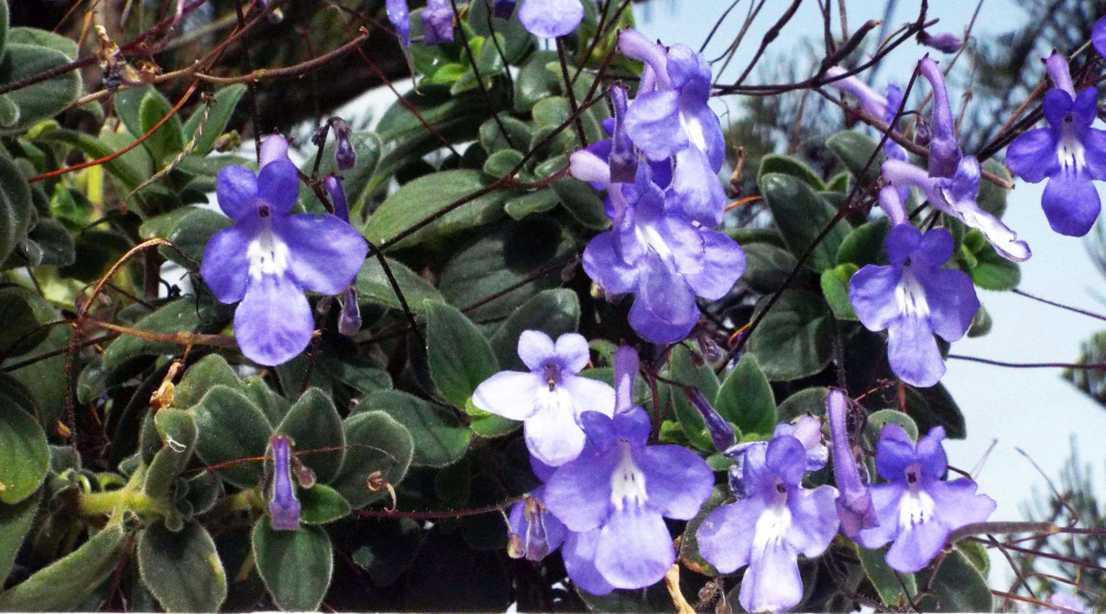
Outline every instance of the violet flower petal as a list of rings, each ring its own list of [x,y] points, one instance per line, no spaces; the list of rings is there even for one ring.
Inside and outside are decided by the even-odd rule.
[[[1042,207],[1051,228],[1058,233],[1068,236],[1084,236],[1089,232],[1097,219],[1101,209],[1100,198],[1090,177],[1085,174],[1081,176],[1058,172],[1049,179],[1042,196]]]
[[[553,358],[556,354],[555,343],[550,337],[541,331],[533,330],[524,330],[519,337],[517,347],[518,356],[528,368],[534,371],[540,370],[545,362]]]
[[[216,232],[206,244],[202,258],[200,271],[202,278],[217,300],[223,303],[232,303],[240,301],[245,294],[249,277],[249,262],[245,246],[252,240],[256,231],[251,223],[239,223]]]
[[[559,467],[546,483],[545,504],[565,525],[570,531],[577,532],[589,531],[601,527],[607,519],[610,511],[612,490],[611,477],[620,459],[619,449],[613,448],[602,452],[586,452],[575,460]]]
[[[739,500],[735,503],[722,505],[709,513],[697,531],[696,538],[700,555],[722,573],[730,573],[748,564],[755,532],[749,529],[754,526],[766,507],[761,498],[753,497]]]
[[[604,578],[615,588],[629,589],[646,587],[660,581],[675,561],[675,553],[671,537],[661,515],[632,505],[614,512],[601,530],[596,548],[595,565]]]
[[[1057,154],[1057,133],[1051,128],[1037,128],[1023,133],[1008,146],[1006,153],[1006,163],[1012,173],[1031,183],[1036,183],[1059,172],[1059,162]]]
[[[385,4],[387,17],[393,26],[401,44],[405,49],[410,46],[410,34],[409,11],[407,0],[386,0]]]
[[[906,383],[919,387],[927,387],[936,385],[944,374],[946,369],[929,322],[921,318],[905,316],[893,321],[888,329],[888,360],[893,372]]]
[[[295,165],[287,160],[278,159],[263,166],[258,175],[256,196],[270,206],[274,214],[286,215],[290,213],[298,198],[299,175]]]
[[[562,554],[566,570],[570,579],[575,583],[577,587],[590,594],[599,596],[608,594],[616,588],[610,584],[597,569],[595,564],[596,550],[601,529],[597,528],[586,532],[569,532],[562,549]]]
[[[352,283],[368,252],[368,244],[358,231],[337,216],[304,214],[273,221],[274,233],[286,244],[289,251],[289,272],[301,288],[329,295],[339,294]]]
[[[310,341],[314,326],[310,306],[301,289],[285,276],[264,274],[258,279],[251,278],[242,301],[235,310],[234,325],[235,336],[242,353],[252,361],[267,366],[279,365],[295,357],[305,349]]]
[[[255,202],[258,190],[258,179],[256,174],[245,166],[229,165],[219,171],[216,177],[216,193],[219,205],[222,211],[233,220],[238,220],[256,211]]]
[[[709,497],[714,484],[713,473],[705,462],[695,453],[681,446],[673,445],[655,445],[646,447],[635,455],[635,461],[647,478],[645,488],[650,506],[666,517],[681,520],[690,520],[698,513],[703,502]]]
[[[539,37],[546,38],[556,38],[570,34],[578,27],[584,16],[584,8],[579,0],[524,0],[518,12],[519,19],[527,31]]]
[[[453,22],[454,14],[449,0],[427,0],[427,4],[422,13],[422,17],[424,37],[424,43],[430,45],[446,43],[452,43],[454,39]]]
[[[287,141],[281,134],[273,134],[265,137],[262,141],[259,162],[259,166],[263,167],[274,161],[281,160],[289,160],[288,153],[289,146]]]

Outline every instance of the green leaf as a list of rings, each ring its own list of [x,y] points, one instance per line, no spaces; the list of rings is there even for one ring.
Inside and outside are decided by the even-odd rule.
[[[77,549],[36,572],[29,578],[0,594],[0,611],[65,611],[78,610],[92,592],[116,570],[122,544],[125,534],[121,525],[112,524],[99,531]]]
[[[13,126],[18,122],[20,115],[20,110],[18,106],[6,93],[0,96],[0,127],[5,128]]]
[[[513,194],[507,190],[495,190],[485,193],[461,205],[455,205],[460,201],[485,190],[486,186],[480,171],[464,169],[438,172],[425,175],[406,184],[384,201],[369,218],[362,231],[375,246],[395,239],[426,220],[433,220],[395,245],[399,247],[408,247],[430,241],[440,241],[456,233],[494,221],[502,216],[502,203]]]
[[[489,343],[471,321],[458,310],[450,305],[428,302],[425,307],[427,322],[426,336],[428,364],[432,381],[440,394],[455,407],[463,410],[468,399],[479,384],[498,371],[498,363]]]
[[[501,150],[510,148],[517,149],[523,147],[530,142],[531,136],[530,126],[523,122],[502,112],[498,114],[498,123],[495,117],[487,120],[479,127],[479,140],[481,145],[489,155]]]
[[[938,612],[989,612],[993,610],[993,598],[985,579],[964,554],[954,549],[943,559],[934,576],[932,568],[918,573],[918,583],[929,588],[929,592],[919,601],[918,606],[921,611]]]
[[[506,317],[541,290],[559,285],[561,280],[558,262],[567,262],[577,249],[574,239],[559,223],[548,217],[536,217],[520,223],[499,224],[470,243],[452,250],[452,255],[441,272],[437,286],[447,301],[463,309],[468,317],[477,322]]]
[[[824,299],[837,319],[845,321],[857,321],[858,319],[852,307],[848,292],[848,283],[852,276],[857,270],[857,266],[851,263],[845,263],[823,271],[820,278],[820,283]]]
[[[866,433],[871,439],[874,442],[878,441],[879,435],[885,425],[890,424],[896,424],[903,428],[912,439],[916,441],[918,437],[918,429],[917,425],[911,417],[906,414],[893,409],[882,409],[871,413],[868,417],[865,427]]]
[[[258,571],[276,605],[284,611],[316,611],[329,588],[333,567],[333,555],[331,542],[325,530],[316,526],[307,526],[295,531],[273,531],[267,516],[261,516],[254,528],[252,534],[253,551]]]
[[[870,138],[855,131],[848,130],[836,133],[826,140],[826,145],[841,162],[851,174],[865,184],[871,184],[878,179],[885,154],[879,152],[871,163],[866,166],[869,159],[878,147],[878,143]]]
[[[183,149],[184,141],[180,117],[174,113],[160,128],[146,139],[143,144],[150,152],[157,164],[164,163],[176,155]],[[139,136],[147,132],[172,111],[172,106],[166,98],[155,89],[150,88],[142,98],[139,108],[139,114],[142,132],[134,136]]]
[[[14,505],[0,504],[0,586],[2,586],[12,569],[22,543],[31,528],[40,504],[41,496],[37,495],[25,499],[19,503]]]
[[[19,242],[26,237],[34,218],[34,212],[29,185],[13,161],[5,155],[0,155],[0,261],[5,260],[12,254]]]
[[[802,181],[791,176],[777,173],[769,173],[759,178],[760,189],[786,245],[793,255],[798,258],[814,245],[817,237],[833,219],[838,211]],[[812,252],[806,263],[817,272],[835,265],[838,248],[850,231],[847,222],[839,219]]]
[[[230,219],[218,212],[208,209],[190,208],[190,212],[179,219],[166,238],[177,248],[159,247],[159,252],[167,259],[178,264],[192,272],[198,272],[206,246],[214,234],[232,224]]]
[[[378,258],[370,257],[363,264],[357,276],[355,283],[360,303],[365,304],[379,305],[393,309],[401,309],[401,304]],[[439,291],[419,275],[397,260],[387,259],[388,266],[413,313],[421,314],[427,301],[445,302]]]
[[[753,242],[742,244],[746,259],[746,267],[741,279],[746,284],[752,289],[764,294],[768,294],[776,291],[782,287],[787,278],[797,265],[797,259],[784,248],[765,242]]]
[[[4,322],[4,327],[0,329],[0,351],[6,356],[17,356],[31,351],[45,339],[48,331],[40,328],[40,322],[31,303],[35,298],[29,290],[16,286],[0,288],[0,322]]]
[[[291,402],[271,389],[260,376],[252,376],[242,383],[242,391],[262,412],[271,424],[280,424],[291,408]]]
[[[550,336],[554,341],[562,334],[576,331],[580,316],[579,300],[575,292],[565,289],[552,289],[540,292],[517,309],[500,327],[492,336],[491,343],[501,369],[508,370],[525,370],[526,368],[517,354],[518,338],[524,330],[538,330]]]
[[[776,154],[768,154],[762,158],[757,175],[757,181],[759,185],[762,176],[769,173],[780,173],[792,176],[804,182],[816,191],[822,191],[826,189],[826,185],[821,178],[810,166],[799,160],[788,156]]]
[[[9,406],[0,411],[0,482],[3,486],[0,490],[0,503],[14,505],[31,496],[45,480],[49,467],[49,450],[45,434],[37,421],[30,415],[17,407]]]
[[[970,327],[967,333],[968,338],[973,338],[983,336],[990,332],[993,322],[991,317],[985,307],[981,305],[974,316]]]
[[[341,418],[332,400],[319,388],[309,388],[295,403],[275,431],[288,435],[294,442],[298,459],[314,471],[319,482],[328,482],[337,475],[341,468],[345,454],[346,442]]]
[[[590,185],[573,178],[563,178],[553,182],[551,186],[559,198],[561,203],[577,222],[591,230],[603,230],[609,226],[610,222],[604,210],[603,200]]]
[[[76,147],[89,159],[94,159],[109,156],[115,153],[115,149],[102,138],[72,130],[64,129],[51,129],[39,135],[38,140],[50,143],[60,143]],[[127,154],[116,157],[103,165],[105,169],[121,182],[127,189],[133,189],[147,179],[152,173],[147,163],[148,159],[143,159],[144,152],[139,147]],[[110,133],[101,133],[101,137]],[[132,155],[137,151],[139,155]]]
[[[144,492],[154,500],[168,500],[174,481],[186,467],[195,449],[198,433],[196,421],[190,412],[178,409],[165,408],[154,414],[155,426],[163,445],[156,453],[147,471],[143,488]]]
[[[890,227],[889,222],[885,219],[882,219],[866,223],[850,231],[841,244],[836,255],[836,263],[841,264],[851,263],[859,267],[869,264],[875,264],[880,260],[880,256],[883,252],[883,244]]]
[[[981,251],[975,253],[976,265],[970,269],[970,275],[975,285],[988,290],[1003,291],[1011,290],[1017,287],[1021,278],[1019,265],[1000,256],[991,245],[986,244]]]
[[[905,386],[906,413],[917,423],[918,431],[923,434],[936,426],[943,426],[948,437],[952,439],[962,439],[967,435],[963,414],[955,401],[942,384],[927,388],[915,388],[911,386]],[[897,406],[897,392],[892,388],[879,394],[873,401],[884,407]]]
[[[514,110],[519,113],[529,113],[539,101],[555,95],[559,90],[559,78],[545,68],[550,61],[557,61],[556,53],[544,50],[539,50],[523,65],[515,81],[514,102]]]
[[[8,31],[7,44],[22,44],[49,48],[59,52],[66,56],[71,61],[77,59],[79,52],[78,43],[69,37],[46,30],[32,27],[13,27]]]
[[[169,302],[136,322],[133,328],[159,333],[194,332],[199,328],[199,317],[193,297],[184,297]],[[120,335],[108,345],[102,356],[103,368],[109,371],[116,370],[130,360],[143,356],[167,354],[173,354],[182,348],[174,343],[149,340],[130,335]]]
[[[373,394],[360,402],[357,411],[382,410],[403,425],[414,439],[414,455],[411,463],[417,466],[444,467],[458,461],[466,453],[471,437],[471,432],[461,424],[454,413],[407,393],[396,391],[382,391]]]
[[[79,70],[71,70],[61,75],[8,93],[8,97],[19,109],[19,118],[13,125],[0,132],[9,134],[23,132],[41,120],[52,117],[68,107],[80,95],[82,82]],[[70,59],[60,51],[39,45],[17,44],[9,42],[5,47],[3,59],[0,63],[0,83],[11,83],[43,73],[69,63]]]
[[[511,218],[517,220],[522,220],[531,215],[548,211],[554,208],[560,201],[559,195],[551,188],[543,188],[543,189],[512,198],[505,202],[504,209]]]
[[[918,593],[917,584],[914,574],[896,572],[885,561],[886,549],[871,550],[855,545],[857,555],[866,576],[876,590],[884,604],[893,608],[904,608],[910,606],[914,596]]]
[[[6,0],[0,0],[0,58],[3,57],[9,31],[9,8]]]
[[[241,384],[239,378],[224,358],[218,354],[209,354],[198,361],[185,372],[175,390],[173,406],[184,409],[190,408],[200,402],[204,394],[215,385],[222,385],[237,389]]]
[[[235,485],[244,488],[256,486],[261,482],[263,471],[262,463],[252,459],[265,455],[272,429],[264,414],[243,393],[223,385],[216,385],[207,392],[199,404],[192,409],[199,431],[197,453],[207,466],[218,466],[217,471],[222,478]]]
[[[812,387],[800,390],[785,399],[777,408],[778,419],[782,422],[789,422],[803,415],[823,415],[825,411],[825,404],[828,393],[828,388],[822,387]]]
[[[828,365],[832,354],[832,316],[819,296],[808,292],[788,289],[784,291],[777,302],[763,318],[759,326],[753,331],[748,343],[748,351],[756,356],[766,376],[773,381],[784,381],[797,379],[818,373]],[[766,298],[760,308],[768,303]]]
[[[318,483],[309,489],[300,489],[299,494],[302,510],[300,520],[306,524],[326,524],[343,518],[350,514],[351,506],[339,492],[324,484]]]
[[[692,353],[683,343],[673,346],[669,364],[669,376],[675,381],[695,387],[710,401],[717,395],[720,385],[717,376],[709,364],[696,365],[693,360]],[[686,394],[678,387],[672,386],[673,409],[677,419],[689,441],[699,449],[705,451],[714,450],[714,445],[701,414],[691,403]]]
[[[68,230],[59,221],[52,219],[40,219],[30,232],[27,238],[27,243],[37,248],[41,255],[37,266],[48,266],[65,267],[73,264],[76,260],[75,245],[74,241]]]
[[[204,527],[196,522],[188,523],[178,532],[169,531],[162,522],[155,522],[140,533],[137,546],[137,557],[140,574],[144,585],[154,596],[162,607],[169,612],[213,612],[218,610],[227,596],[227,578],[214,541]]]
[[[755,355],[746,353],[725,379],[718,391],[715,406],[722,417],[738,426],[744,434],[754,434],[771,435],[777,422],[775,397],[769,382],[759,365]]]
[[[242,97],[247,90],[247,86],[243,84],[232,84],[220,89],[214,94],[210,107],[206,110],[207,120],[203,124],[201,135],[196,141],[193,152],[198,155],[204,155],[210,152],[219,136],[225,131],[234,111]],[[190,141],[195,135],[200,126],[205,114],[205,107],[198,107],[184,124],[182,129],[185,139]]]
[[[482,169],[485,174],[495,179],[500,179],[510,174],[523,160],[523,153],[514,149],[502,149],[491,154],[485,162]]]
[[[370,476],[379,471],[386,481],[394,486],[399,484],[405,476],[412,461],[414,450],[414,441],[410,432],[399,422],[383,411],[370,411],[349,416],[344,422],[348,450],[340,474],[330,483],[356,510],[387,496],[387,492],[372,492],[366,484]]]

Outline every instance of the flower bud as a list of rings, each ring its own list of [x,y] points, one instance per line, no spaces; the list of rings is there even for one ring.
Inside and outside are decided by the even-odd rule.
[[[292,481],[291,458],[291,443],[288,437],[284,435],[274,435],[270,442],[273,457],[274,471],[271,496],[269,506],[272,529],[280,531],[294,531],[299,529],[301,505],[295,494],[295,489]]]
[[[690,401],[702,416],[709,432],[715,448],[720,452],[724,451],[732,447],[736,442],[736,436],[732,427],[716,410],[698,389],[686,388],[684,390]]]
[[[345,193],[339,178],[333,175],[329,175],[324,180],[324,187],[327,192],[334,209],[334,215],[338,217],[344,221],[349,222],[349,211]]]
[[[339,118],[332,118],[332,126],[335,132],[336,144],[335,158],[337,166],[340,170],[347,170],[353,168],[356,162],[356,152],[351,140],[351,129],[348,123]]]
[[[847,405],[847,396],[840,390],[835,389],[830,391],[826,402],[827,414],[830,427],[833,452],[833,473],[839,495],[836,502],[842,530],[845,535],[855,539],[861,529],[870,528],[878,525],[869,490],[862,476],[849,441],[846,421]]]
[[[356,289],[352,286],[346,289],[340,301],[341,307],[338,324],[339,333],[350,338],[356,334],[361,330],[362,322]]]
[[[945,53],[953,53],[959,50],[963,43],[961,38],[951,33],[940,33],[936,35],[932,35],[925,31],[921,31],[917,37],[919,43]]]

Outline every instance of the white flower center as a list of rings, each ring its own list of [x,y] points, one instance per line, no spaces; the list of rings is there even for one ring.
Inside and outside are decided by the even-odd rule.
[[[705,155],[707,151],[707,144],[705,135],[699,122],[695,121],[690,121],[682,111],[678,114],[680,123],[688,137],[691,144],[699,149]]]
[[[899,509],[899,530],[906,530],[926,522],[932,517],[935,505],[933,499],[923,490],[911,488],[901,497]]]
[[[1057,144],[1057,155],[1061,170],[1065,174],[1074,175],[1080,172],[1086,165],[1084,149],[1083,145],[1076,136],[1069,122],[1065,121],[1061,129],[1061,136]]]
[[[611,476],[611,502],[617,511],[622,511],[628,503],[639,507],[647,501],[646,486],[646,477],[633,460],[629,443],[624,441],[618,441],[621,452],[621,457]]]
[[[784,500],[779,503],[768,506],[760,515],[755,523],[752,547],[753,552],[762,552],[783,540],[786,536],[792,524],[792,515]]]
[[[265,275],[282,275],[289,267],[289,250],[286,244],[275,235],[269,225],[265,224],[263,229],[256,238],[249,243],[247,249],[247,256],[249,264],[249,275],[255,280],[259,280]]]
[[[895,298],[900,313],[909,317],[927,318],[930,312],[924,288],[908,268],[903,271],[902,277],[895,290]]]
[[[634,227],[635,238],[641,243],[658,254],[663,261],[668,262],[673,258],[672,250],[654,226],[650,224],[636,224]]]
[[[544,412],[548,411],[557,412],[571,412],[573,409],[573,400],[571,394],[566,390],[555,385],[555,383],[548,383],[548,386],[541,387],[535,397],[535,404],[538,412]]]

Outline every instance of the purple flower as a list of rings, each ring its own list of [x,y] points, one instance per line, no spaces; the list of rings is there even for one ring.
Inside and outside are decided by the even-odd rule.
[[[836,503],[842,531],[848,537],[855,540],[860,530],[877,526],[878,520],[874,511],[866,477],[862,477],[849,437],[846,420],[848,398],[842,390],[832,389],[827,397],[826,405],[834,458],[833,468],[834,480],[839,491]]]
[[[668,196],[668,209],[682,209],[688,217],[708,226],[717,226],[721,221],[724,210],[725,196],[716,175],[725,159],[725,145],[719,119],[709,105],[711,67],[700,55],[683,45],[675,45],[666,50],[633,29],[620,32],[619,48],[626,56],[642,61],[646,65],[636,97],[629,106],[625,119],[625,129],[633,143],[650,160],[655,162],[671,160],[674,165]]]
[[[922,190],[931,205],[960,221],[969,227],[978,229],[1001,256],[1012,261],[1025,261],[1031,256],[1031,250],[1026,242],[1017,238],[1017,234],[1000,220],[981,208],[976,202],[981,174],[979,163],[974,156],[963,156],[952,177],[934,176],[921,169],[901,160],[886,160],[882,167],[882,176],[896,187],[915,187]]]
[[[424,43],[429,45],[434,44],[450,43],[454,42],[453,22],[454,14],[449,0],[428,0],[422,14],[422,19],[424,35]]]
[[[1034,129],[1021,134],[1007,149],[1007,165],[1014,174],[1031,183],[1036,183],[1049,178],[1042,197],[1042,206],[1052,229],[1064,235],[1082,236],[1088,233],[1098,217],[1101,206],[1093,181],[1106,179],[1106,132],[1091,127],[1096,115],[1097,94],[1095,88],[1089,87],[1074,95],[1067,69],[1067,63],[1061,54],[1054,53],[1048,66],[1061,65],[1062,69],[1052,70],[1057,87],[1046,92],[1043,105],[1048,127]]]
[[[710,494],[714,481],[712,471],[699,456],[679,445],[646,446],[650,430],[649,418],[642,408],[634,407],[611,418],[595,412],[586,412],[582,418],[589,441],[579,458],[558,468],[545,485],[545,504],[574,534],[566,541],[563,551],[569,573],[590,580],[587,592],[604,593],[601,578],[609,587],[628,589],[648,586],[662,579],[676,559],[672,540],[663,518],[690,520]]]
[[[386,16],[391,23],[402,45],[406,50],[410,45],[410,33],[409,8],[406,0],[385,0]]]
[[[1106,57],[1106,16],[1096,21],[1093,27],[1091,38],[1092,44],[1101,57]]]
[[[269,506],[272,529],[280,531],[294,531],[300,529],[300,517],[301,505],[296,496],[292,481],[291,466],[290,439],[284,435],[274,435],[270,442],[273,457],[274,471],[271,496]]]
[[[517,0],[494,0],[493,12],[493,16],[502,19],[509,19],[513,13],[517,4]]]
[[[612,415],[615,403],[615,392],[608,384],[576,375],[589,364],[588,344],[584,337],[575,333],[562,334],[555,343],[543,332],[528,330],[519,335],[518,354],[530,372],[501,371],[479,385],[472,396],[475,407],[509,419],[523,421],[526,442],[531,455],[551,466],[562,465],[576,458],[584,447],[586,437],[579,423],[583,412],[598,412],[608,416]]]
[[[859,531],[860,543],[866,548],[875,549],[893,541],[885,559],[893,569],[905,573],[915,572],[926,566],[943,547],[951,532],[969,524],[985,521],[995,509],[996,503],[988,496],[976,494],[976,483],[967,477],[945,482],[947,460],[942,445],[945,434],[943,427],[935,427],[915,445],[899,425],[889,424],[882,429],[876,452],[876,469],[887,482],[871,486],[871,495],[879,522],[879,526]]]
[[[567,531],[562,523],[552,514],[547,511],[542,501],[544,497],[544,487],[539,487],[513,506],[508,515],[508,554],[513,558],[522,558],[537,562],[561,546],[564,541]]]
[[[866,82],[853,75],[829,81],[828,85],[847,93],[856,98],[864,111],[887,124],[892,124],[902,101],[902,91],[896,84],[889,84],[885,90],[885,95],[880,95],[869,87]],[[902,146],[888,138],[882,149],[888,158],[902,160],[908,159],[907,152]],[[833,66],[826,70],[826,75],[831,78],[848,73],[843,67]]]
[[[304,291],[333,295],[343,291],[352,281],[367,254],[367,244],[363,237],[346,222],[332,215],[291,214],[298,196],[298,170],[286,157],[276,155],[274,160],[263,165],[259,174],[241,166],[226,166],[217,175],[216,188],[220,209],[234,221],[233,225],[216,233],[206,246],[201,265],[201,275],[216,298],[223,303],[241,302],[235,311],[234,328],[239,347],[245,356],[262,365],[271,366],[282,364],[300,353],[310,340],[315,323]],[[266,140],[270,152],[280,150],[279,141]]]
[[[539,37],[546,38],[555,38],[567,35],[577,28],[584,16],[584,7],[579,0],[524,0],[518,14],[519,19],[527,31]]]
[[[1074,613],[1085,614],[1090,614],[1093,610],[1088,607],[1086,603],[1073,593],[1066,591],[1059,591],[1051,595],[1046,601],[1052,605],[1057,606],[1056,608],[1049,608],[1038,610],[1038,614],[1070,614]]]
[[[709,514],[696,532],[700,555],[724,574],[749,565],[742,579],[739,600],[744,609],[751,612],[786,610],[798,604],[804,592],[797,561],[798,554],[813,558],[825,551],[839,528],[834,506],[835,489],[829,485],[806,490],[801,484],[807,468],[806,450],[799,440],[789,434],[773,437],[768,445],[748,449],[743,467],[743,480],[746,496],[734,503],[720,506]]]
[[[803,446],[806,453],[806,472],[821,470],[828,462],[829,452],[822,438],[820,418],[810,415],[802,415],[790,423],[780,422],[774,430],[773,437],[789,436],[798,440]],[[722,453],[735,461],[728,469],[728,479],[731,490],[737,498],[744,498],[749,490],[744,482],[745,474],[744,465],[748,459],[763,459],[769,441],[755,441],[735,444]]]
[[[716,301],[730,290],[744,269],[744,255],[740,247],[724,233],[707,229],[695,223],[681,212],[667,208],[664,194],[648,177],[648,166],[641,165],[635,184],[612,184],[608,192],[608,205],[614,228],[593,238],[585,249],[583,263],[585,272],[611,295],[634,294],[635,298],[629,316],[631,326],[646,340],[656,343],[670,343],[684,338],[700,318],[695,296]],[[573,155],[573,174],[585,156],[578,152]]]
[[[931,123],[929,127],[930,134],[928,164],[929,174],[934,177],[952,177],[957,171],[963,155],[955,133],[955,126],[943,74],[936,63],[928,57],[924,57],[919,63],[919,71],[930,82],[933,96]]]
[[[863,325],[871,331],[888,330],[888,358],[892,369],[899,378],[912,385],[926,387],[936,384],[944,374],[945,368],[934,334],[951,343],[964,335],[980,305],[970,278],[963,271],[941,268],[953,253],[953,239],[949,232],[940,228],[928,231],[925,235],[909,224],[898,224],[889,232],[884,245],[890,264],[886,266],[867,265],[854,274],[849,284],[849,295],[852,306]]]
[[[954,53],[960,49],[963,44],[962,39],[954,34],[948,32],[932,35],[925,31],[920,31],[917,36],[918,42],[923,45],[945,53]]]

